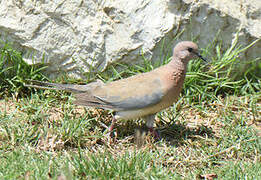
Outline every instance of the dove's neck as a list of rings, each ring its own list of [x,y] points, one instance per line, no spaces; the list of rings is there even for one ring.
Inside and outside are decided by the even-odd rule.
[[[183,62],[179,59],[177,59],[173,58],[172,61],[169,62],[169,65],[174,69],[181,71],[185,71],[186,73],[187,66],[187,62]]]

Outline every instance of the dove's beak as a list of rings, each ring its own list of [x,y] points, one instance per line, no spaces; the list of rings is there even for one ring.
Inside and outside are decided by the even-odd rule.
[[[201,59],[206,62],[209,62],[204,58],[198,53],[193,51],[194,54]]]

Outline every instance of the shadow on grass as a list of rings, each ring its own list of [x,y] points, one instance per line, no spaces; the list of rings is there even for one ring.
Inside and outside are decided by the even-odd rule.
[[[212,129],[204,125],[199,125],[194,127],[190,127],[186,125],[180,124],[172,124],[171,126],[167,126],[162,128],[161,131],[161,135],[163,139],[171,144],[171,145],[176,146],[180,146],[184,144],[184,140],[185,140],[189,139],[193,141],[199,138],[203,139],[207,137],[210,138],[214,138],[214,133]]]
[[[199,138],[202,139],[207,138],[205,137],[211,138],[215,138],[214,133],[212,129],[204,125],[199,125],[192,127],[191,127],[187,125],[175,123],[171,123],[170,125],[166,125],[159,127],[155,128],[160,134],[161,138],[173,146],[179,146],[183,145],[185,140],[189,139],[193,141]],[[126,122],[117,124],[116,129],[118,133],[118,139],[120,140],[128,136],[135,136],[139,130],[139,134],[148,134],[148,129],[145,124],[140,125],[136,123],[138,122],[132,121],[128,121]]]

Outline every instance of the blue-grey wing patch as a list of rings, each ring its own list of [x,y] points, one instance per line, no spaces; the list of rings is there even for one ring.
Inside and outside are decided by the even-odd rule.
[[[119,100],[121,99],[120,96],[115,96],[107,97],[106,99],[99,97],[95,96],[95,97],[105,104],[110,105],[110,106],[116,108],[114,109],[127,110],[139,109],[151,106],[156,104],[160,102],[163,96],[163,93],[161,92],[156,92],[149,95],[134,97],[127,98],[123,100]]]

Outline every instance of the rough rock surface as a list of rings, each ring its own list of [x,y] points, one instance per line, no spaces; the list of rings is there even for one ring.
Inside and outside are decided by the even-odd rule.
[[[190,0],[133,0],[129,1],[123,0],[95,0],[86,1],[70,0],[56,1],[42,0],[38,1],[26,0],[0,0],[0,39],[10,42],[19,50],[23,52],[23,56],[28,63],[37,63],[44,62],[49,65],[47,71],[55,77],[58,74],[62,71],[80,77],[91,68],[93,70],[103,70],[110,62],[120,61],[133,62],[141,59],[141,52],[149,59],[162,59],[164,55],[170,55],[171,49],[178,40],[189,40],[196,39],[201,47],[205,47],[211,43],[215,38],[222,41],[225,49],[235,40],[237,32],[240,43],[244,46],[261,37],[261,0],[221,0],[217,1],[207,0],[200,0],[196,1]],[[260,41],[243,55],[246,59],[250,59],[260,57],[261,41]]]

